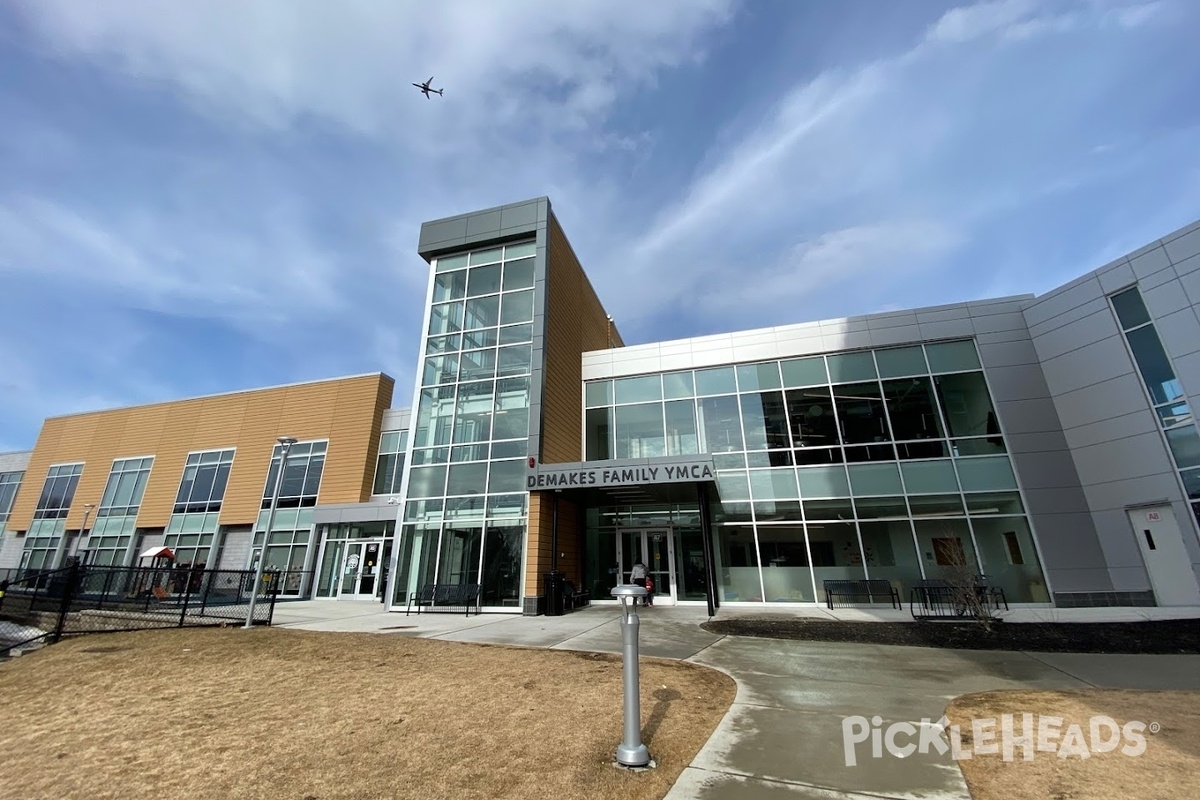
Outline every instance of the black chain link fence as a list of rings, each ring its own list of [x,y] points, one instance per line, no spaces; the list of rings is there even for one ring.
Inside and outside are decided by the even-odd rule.
[[[0,658],[14,651],[60,640],[63,636],[147,629],[244,624],[250,609],[250,596],[255,584],[255,571],[158,567],[83,566],[77,564],[54,571],[0,576]],[[255,597],[253,625],[270,625],[283,578],[279,572],[265,571]]]

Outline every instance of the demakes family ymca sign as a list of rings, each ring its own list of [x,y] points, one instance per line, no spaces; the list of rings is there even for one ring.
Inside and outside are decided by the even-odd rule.
[[[593,487],[606,487],[649,484],[709,482],[716,480],[711,457],[689,459],[649,459],[630,464],[595,462],[575,464],[559,464],[539,465],[531,458],[527,479],[528,490]]]

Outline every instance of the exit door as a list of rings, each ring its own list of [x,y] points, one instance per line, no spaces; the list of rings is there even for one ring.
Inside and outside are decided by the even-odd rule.
[[[376,595],[381,567],[381,555],[382,541],[352,541],[347,543],[343,557],[339,591],[339,599],[374,599]]]
[[[657,605],[674,605],[677,598],[677,586],[674,569],[674,543],[670,528],[656,529],[623,530],[618,537],[618,559],[621,571],[620,583],[632,583],[630,572],[634,563],[639,560],[646,566],[648,575],[654,584],[653,602]]]
[[[1191,561],[1183,541],[1181,531],[1171,506],[1165,505],[1146,508],[1130,509],[1127,512],[1144,559],[1158,606],[1200,606],[1200,588],[1191,566]]]

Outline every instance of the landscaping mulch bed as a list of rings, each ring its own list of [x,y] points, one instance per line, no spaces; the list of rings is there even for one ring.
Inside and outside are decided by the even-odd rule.
[[[713,620],[700,624],[703,629],[717,634],[814,641],[842,642],[980,650],[1010,650],[1040,652],[1175,654],[1200,653],[1200,619],[1110,623],[997,623],[988,632],[977,622],[954,621],[892,622],[867,622],[754,616]]]

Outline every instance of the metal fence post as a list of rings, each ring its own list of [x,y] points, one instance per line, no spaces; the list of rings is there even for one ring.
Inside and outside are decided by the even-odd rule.
[[[79,572],[79,563],[73,563],[67,570],[67,580],[63,590],[56,627],[51,641],[56,643],[60,640],[65,628],[65,624],[75,593]]]
[[[203,576],[204,584],[204,588],[202,594],[202,600],[199,615],[204,617],[206,609],[209,594],[214,576],[213,571],[206,571]]]
[[[190,599],[191,591],[190,580],[190,576],[189,574],[188,582],[185,586],[183,606],[182,606],[179,623],[179,627],[184,627]]]

